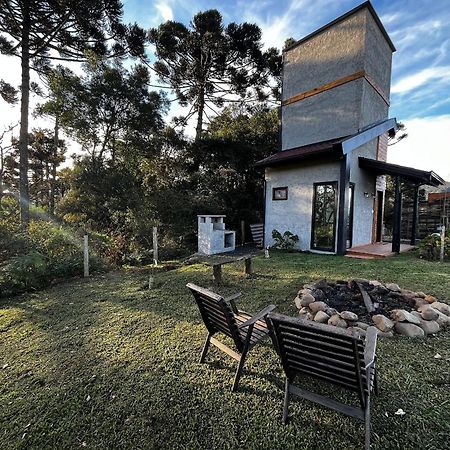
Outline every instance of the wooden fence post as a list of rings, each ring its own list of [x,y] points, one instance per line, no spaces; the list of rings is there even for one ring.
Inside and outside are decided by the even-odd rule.
[[[245,266],[244,273],[247,275],[252,275],[253,273],[253,269],[252,258],[247,258],[243,261],[245,262]]]
[[[84,252],[84,277],[89,277],[89,249],[88,234],[84,235],[84,244],[83,248]]]
[[[158,227],[154,226],[153,227],[153,258],[155,266],[158,264]]]
[[[440,262],[443,262],[444,260],[445,241],[445,229],[446,229],[445,225],[442,225],[441,232],[441,238],[440,257]]]
[[[241,246],[244,246],[245,242],[245,221],[243,220],[242,219],[240,223],[241,227]]]

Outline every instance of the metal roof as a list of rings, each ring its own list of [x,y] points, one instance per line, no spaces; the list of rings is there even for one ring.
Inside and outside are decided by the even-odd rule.
[[[362,157],[359,157],[359,167],[370,171],[378,175],[384,175],[399,176],[404,179],[411,181],[417,184],[437,186],[441,185],[445,183],[443,179],[433,171],[426,171],[408,167]]]
[[[323,158],[324,156],[333,158],[334,155],[337,159],[343,154],[341,144],[348,136],[344,136],[344,137],[328,140],[286,150],[280,151],[266,158],[255,163],[256,168],[257,167],[279,166],[277,165],[292,163],[309,159]]]

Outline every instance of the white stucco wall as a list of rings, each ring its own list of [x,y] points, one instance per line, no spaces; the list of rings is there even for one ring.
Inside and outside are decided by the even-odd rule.
[[[337,181],[339,190],[340,162],[318,162],[316,163],[307,163],[266,169],[266,199],[265,232],[265,245],[272,245],[274,242],[272,238],[272,230],[276,229],[282,233],[287,230],[299,236],[298,248],[302,250],[311,250],[311,232],[313,197],[313,183]],[[376,155],[377,140],[376,139],[354,150],[351,155],[350,182],[355,183],[354,194],[353,247],[372,243],[372,235],[374,200],[376,193],[376,177],[372,174],[359,168],[358,156],[375,159]],[[288,186],[288,200],[272,200],[272,188]]]
[[[374,197],[376,193],[376,177],[372,174],[359,168],[358,156],[374,159],[376,160],[377,138],[368,143],[354,150],[351,157],[350,182],[355,183],[354,197],[353,241],[352,247],[372,243],[373,209],[374,211]],[[368,193],[368,198],[363,194]]]
[[[313,183],[339,181],[340,166],[339,162],[322,163],[306,164],[266,169],[266,211],[265,234],[265,245],[272,245],[274,242],[272,238],[272,230],[276,229],[282,233],[288,230],[300,237],[296,248],[303,250],[310,250],[311,238],[311,229],[313,198]],[[288,200],[272,200],[272,188],[288,186]]]

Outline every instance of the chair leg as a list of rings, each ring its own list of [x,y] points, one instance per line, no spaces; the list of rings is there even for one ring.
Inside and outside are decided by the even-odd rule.
[[[234,382],[232,388],[232,392],[233,392],[237,391],[239,383],[246,357],[247,353],[248,352],[245,348],[241,355],[236,372]]]
[[[289,397],[289,380],[286,376],[285,387],[284,405],[283,408],[283,420],[282,418],[283,424],[286,424],[288,419],[288,415]]]
[[[378,380],[377,371],[375,367],[374,370],[374,391],[375,395],[378,395],[379,393]]]
[[[365,450],[370,450],[370,441],[371,427],[370,406],[370,396],[367,396],[364,414],[365,426]]]
[[[200,363],[203,363],[206,357],[206,355],[210,346],[210,342],[212,335],[211,333],[208,333],[208,335],[204,344],[200,359]]]

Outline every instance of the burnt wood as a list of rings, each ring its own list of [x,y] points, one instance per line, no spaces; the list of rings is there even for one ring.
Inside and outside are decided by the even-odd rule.
[[[357,281],[355,281],[355,283],[359,290],[361,294],[366,308],[369,313],[376,311],[369,295],[366,291],[362,285],[362,284]]]
[[[225,298],[211,291],[188,282],[187,286],[194,296],[204,323],[208,331],[208,334],[200,358],[202,364],[205,360],[206,356],[211,344],[238,361],[238,365],[235,376],[232,391],[237,390],[247,354],[252,348],[268,336],[268,330],[265,318],[269,313],[275,309],[275,305],[270,305],[253,315],[240,310],[236,307],[235,300],[242,295],[238,294]],[[216,333],[221,333],[226,336],[230,337],[233,341],[237,351],[232,349],[215,337]]]
[[[269,313],[266,319],[275,348],[280,358],[286,377],[284,402],[283,407],[283,423],[287,423],[290,396],[295,395],[314,402],[365,422],[365,450],[370,449],[370,399],[372,391],[376,394],[377,390],[376,369],[375,371],[377,333],[375,328],[371,327],[367,330],[365,343],[356,333],[331,326],[273,313]],[[357,394],[359,399],[360,406],[351,406],[301,388],[293,383],[298,375],[306,375],[339,386]]]

